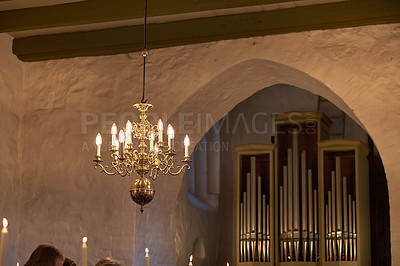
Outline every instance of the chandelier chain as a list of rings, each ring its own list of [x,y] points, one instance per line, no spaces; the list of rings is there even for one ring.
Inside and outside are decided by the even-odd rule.
[[[144,47],[142,51],[143,61],[143,89],[141,103],[145,103],[147,102],[147,98],[145,101],[145,73],[146,57],[148,54],[146,47],[147,47],[147,0],[145,0],[144,17]]]

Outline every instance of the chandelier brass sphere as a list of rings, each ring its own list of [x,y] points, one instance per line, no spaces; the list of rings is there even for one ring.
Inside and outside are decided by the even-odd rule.
[[[155,193],[154,185],[153,185],[152,181],[146,178],[143,178],[139,177],[131,184],[130,193],[132,200],[136,203],[141,206],[141,207],[140,211],[143,212],[143,206],[152,201],[154,197]]]

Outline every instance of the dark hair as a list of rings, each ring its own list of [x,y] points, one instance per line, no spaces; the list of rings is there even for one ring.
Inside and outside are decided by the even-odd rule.
[[[64,260],[63,266],[76,266],[75,262],[70,259],[66,257]]]
[[[64,257],[60,251],[56,248],[50,245],[42,244],[37,247],[33,252],[30,257],[28,261],[25,265],[28,266],[55,266],[57,262],[57,260],[64,260]]]
[[[95,266],[123,266],[123,264],[119,261],[116,260],[109,257],[106,257],[102,259],[97,262]]]

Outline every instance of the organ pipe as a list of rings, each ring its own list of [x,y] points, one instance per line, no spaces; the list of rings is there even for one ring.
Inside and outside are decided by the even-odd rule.
[[[328,261],[353,261],[357,260],[356,257],[357,243],[356,239],[355,222],[356,205],[354,199],[352,202],[352,194],[348,190],[348,178],[341,175],[341,159],[338,155],[335,159],[335,171],[331,171],[331,189],[328,193],[328,208],[324,211],[327,212],[325,216],[328,223],[328,228],[325,236],[327,240],[326,259]]]
[[[269,228],[270,224],[270,216],[269,205],[267,205],[266,195],[262,193],[262,176],[256,176],[256,157],[250,157],[250,173],[246,173],[246,180],[245,191],[243,191],[243,202],[240,203],[240,241],[239,248],[240,256],[240,261],[245,262],[266,261],[270,261],[270,232]]]
[[[318,256],[317,249],[317,209],[317,190],[313,190],[312,170],[306,168],[306,150],[301,151],[299,156],[299,145],[298,136],[299,132],[295,128],[292,135],[292,147],[287,149],[287,165],[283,165],[283,185],[279,187],[279,218],[280,223],[279,227],[280,247],[280,261],[316,261]]]

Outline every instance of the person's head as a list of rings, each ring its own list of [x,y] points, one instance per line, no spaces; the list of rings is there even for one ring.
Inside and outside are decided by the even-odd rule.
[[[25,265],[28,266],[62,266],[64,261],[64,257],[60,251],[56,248],[50,245],[48,245],[42,244],[44,245],[39,245],[33,252],[30,257],[28,261]]]
[[[97,262],[95,266],[123,266],[123,264],[119,261],[116,260],[109,257],[106,257],[102,259]]]
[[[70,259],[66,257],[65,257],[64,261],[63,266],[76,266],[75,262]]]

